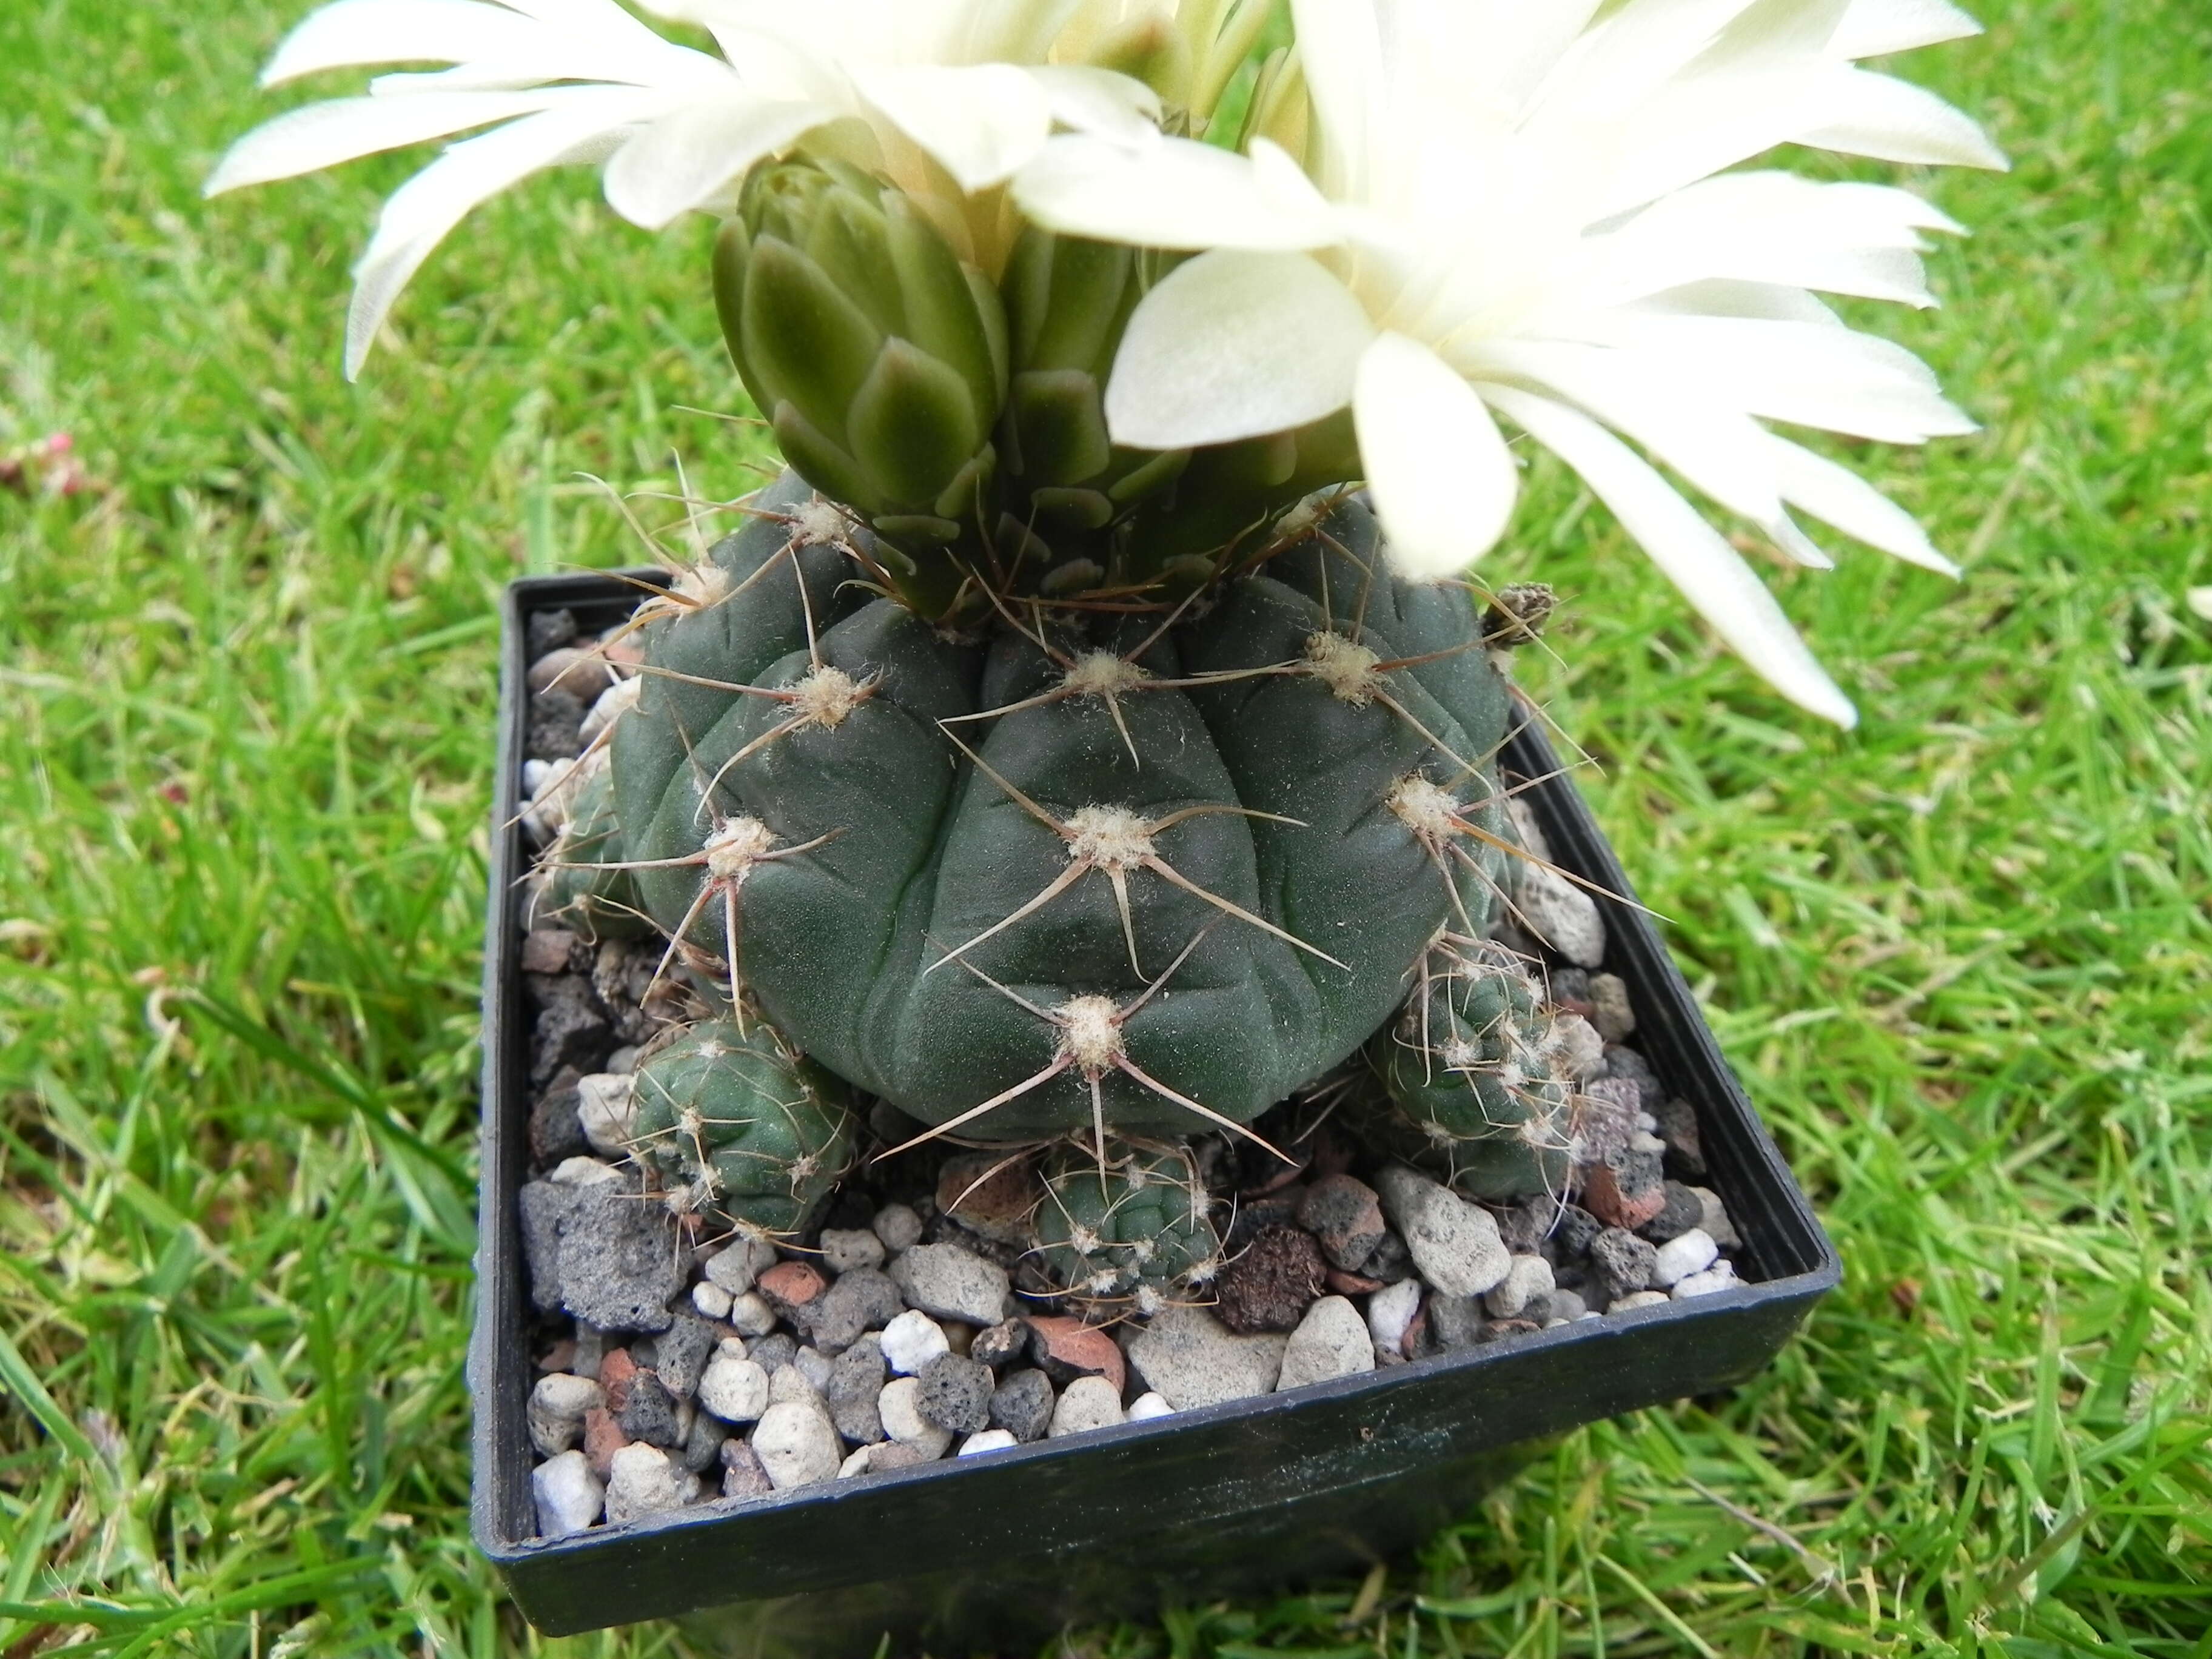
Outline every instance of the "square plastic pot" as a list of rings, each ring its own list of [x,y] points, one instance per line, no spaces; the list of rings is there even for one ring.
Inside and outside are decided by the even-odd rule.
[[[474,1410],[473,1534],[531,1624],[552,1635],[677,1616],[730,1651],[828,1655],[872,1651],[887,1631],[896,1651],[963,1652],[1039,1639],[1065,1625],[1360,1568],[1406,1550],[1467,1510],[1546,1437],[1595,1420],[1736,1384],[1767,1364],[1840,1273],[1833,1249],[1757,1119],[1664,946],[1638,909],[1601,898],[1610,940],[1607,965],[1631,988],[1640,1048],[1668,1090],[1695,1105],[1710,1180],[1742,1238],[1742,1288],[1523,1335],[1324,1384],[965,1460],[948,1460],[745,1502],[721,1502],[546,1542],[537,1539],[524,1407],[534,1379],[515,1195],[526,1177],[529,1021],[518,963],[526,849],[516,821],[526,716],[526,638],[531,616],[566,607],[591,631],[627,616],[638,591],[605,575],[518,580],[506,592],[487,947],[477,1306],[469,1363]],[[1563,866],[1615,894],[1632,890],[1539,729],[1530,725],[1505,753],[1510,772],[1539,782],[1525,796]]]

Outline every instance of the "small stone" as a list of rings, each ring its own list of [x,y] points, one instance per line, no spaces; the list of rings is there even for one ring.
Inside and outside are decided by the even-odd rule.
[[[573,1188],[607,1186],[623,1188],[623,1173],[612,1165],[594,1158],[580,1155],[565,1158],[550,1171],[545,1179],[556,1185]]]
[[[1373,1370],[1376,1364],[1372,1340],[1364,1321],[1349,1300],[1340,1296],[1326,1296],[1314,1302],[1287,1340],[1276,1388],[1280,1391]]]
[[[727,1291],[708,1280],[702,1279],[693,1285],[691,1293],[694,1308],[703,1318],[720,1322],[728,1322],[734,1299]]]
[[[819,1299],[802,1312],[814,1346],[830,1355],[842,1352],[867,1330],[884,1328],[902,1312],[904,1305],[896,1285],[885,1273],[874,1267],[857,1267],[844,1272]],[[860,1234],[873,1244],[880,1245],[872,1234]]]
[[[537,1466],[532,1472],[532,1486],[538,1521],[538,1535],[552,1540],[585,1530],[594,1523],[603,1513],[605,1489],[603,1480],[591,1471],[583,1452],[566,1449]]]
[[[1385,1288],[1385,1281],[1367,1278],[1331,1268],[1324,1277],[1324,1287],[1331,1292],[1349,1297],[1364,1296]]]
[[[532,664],[525,678],[532,696],[541,696],[556,689],[586,703],[595,702],[611,676],[604,661],[593,650],[569,646],[551,649]]]
[[[805,1323],[799,1313],[825,1294],[829,1285],[821,1273],[807,1262],[785,1260],[759,1275],[756,1287],[781,1312],[805,1328]]]
[[[1320,1291],[1327,1267],[1321,1248],[1312,1235],[1295,1226],[1275,1224],[1259,1230],[1248,1248],[1219,1274],[1216,1282],[1217,1316],[1230,1330],[1242,1334],[1293,1329]]]
[[[1701,1206],[1699,1225],[1723,1249],[1739,1249],[1742,1248],[1742,1241],[1732,1222],[1720,1197],[1710,1188],[1694,1187],[1690,1189],[1698,1198]]]
[[[578,935],[568,930],[555,928],[532,929],[525,934],[519,957],[522,972],[550,975],[564,975],[575,969],[572,960],[580,942]]]
[[[879,1340],[872,1334],[862,1337],[836,1358],[823,1395],[837,1431],[844,1440],[859,1444],[872,1443],[886,1437],[877,1402],[887,1379]]]
[[[827,1386],[834,1367],[834,1359],[812,1346],[802,1346],[793,1353],[793,1368],[818,1395]]]
[[[1437,1295],[1430,1297],[1425,1310],[1425,1323],[1424,1333],[1426,1346],[1436,1352],[1452,1352],[1472,1346],[1480,1341],[1487,1319],[1481,1298],[1472,1297],[1448,1297]]]
[[[550,1182],[535,1181],[525,1184],[518,1194],[517,1210],[526,1274],[533,1305],[540,1313],[551,1313],[561,1308],[560,1247],[562,1226],[574,1206],[576,1195],[573,1188]]]
[[[1592,969],[1604,960],[1607,939],[1605,925],[1593,897],[1565,877],[1546,865],[1516,860],[1511,862],[1517,877],[1514,899],[1523,925],[1540,941],[1575,963]]]
[[[992,1425],[1009,1431],[1023,1443],[1042,1438],[1049,1424],[1055,1400],[1050,1381],[1042,1371],[1026,1369],[1012,1373],[993,1393],[989,1404],[989,1420]]]
[[[587,979],[577,974],[556,976],[526,975],[526,984],[538,1009],[532,1030],[531,1082],[537,1086],[545,1086],[565,1066],[580,1073],[594,1070],[599,1060],[611,1046],[611,1027],[593,997]]]
[[[1608,1043],[1606,1051],[1606,1075],[1610,1078],[1635,1083],[1643,1110],[1655,1113],[1665,1098],[1664,1085],[1640,1051],[1622,1042]]]
[[[890,1273],[908,1305],[940,1318],[957,1319],[978,1327],[997,1324],[1004,1316],[1012,1285],[1006,1270],[954,1243],[916,1244],[897,1256]]]
[[[1373,1253],[1387,1230],[1378,1198],[1373,1188],[1346,1173],[1322,1177],[1308,1188],[1297,1212],[1298,1224],[1315,1235],[1329,1262],[1340,1272],[1356,1272]]]
[[[933,1460],[933,1455],[920,1446],[886,1439],[866,1448],[868,1473],[881,1473],[910,1467]]]
[[[951,1432],[925,1419],[921,1410],[921,1382],[914,1376],[900,1376],[887,1383],[878,1399],[878,1408],[885,1433],[893,1440],[921,1450],[927,1460],[940,1457],[951,1443]]]
[[[1607,1315],[1615,1315],[1631,1311],[1644,1307],[1666,1304],[1670,1299],[1667,1292],[1639,1290],[1609,1302],[1605,1310]]]
[[[710,1356],[715,1354],[721,1334],[715,1325],[695,1314],[678,1311],[673,1316],[669,1328],[655,1339],[655,1369],[671,1393],[679,1400],[692,1395]]]
[[[642,1201],[614,1188],[581,1188],[561,1228],[560,1273],[563,1304],[574,1316],[604,1328],[659,1333],[672,1323],[668,1304],[684,1288],[679,1244],[672,1218],[659,1205]]]
[[[1591,1268],[1598,1282],[1599,1297],[1608,1308],[1620,1298],[1649,1287],[1658,1249],[1650,1243],[1620,1228],[1607,1228],[1593,1241],[1590,1250]]]
[[[989,1424],[988,1403],[994,1389],[991,1370],[972,1360],[948,1352],[928,1361],[917,1374],[916,1408],[924,1420],[957,1435],[979,1431]],[[1111,1385],[1118,1402],[1119,1386]]]
[[[1204,1308],[1172,1305],[1162,1310],[1130,1342],[1127,1357],[1147,1388],[1160,1394],[1176,1410],[1191,1409],[1272,1392],[1279,1376],[1286,1338],[1276,1334],[1241,1335],[1231,1331]]]
[[[1718,1258],[1718,1244],[1701,1229],[1692,1228],[1658,1246],[1649,1281],[1651,1289],[1671,1289],[1685,1279],[1705,1271]]]
[[[950,1351],[945,1329],[926,1314],[916,1310],[899,1314],[884,1326],[880,1338],[882,1355],[892,1371],[901,1375],[915,1375],[932,1359]]]
[[[1121,1348],[1107,1332],[1069,1316],[1037,1316],[1026,1321],[1032,1335],[1029,1352],[1033,1361],[1054,1383],[1064,1385],[1086,1376],[1102,1376],[1112,1385],[1118,1397],[1126,1386],[1126,1367]]]
[[[823,1230],[820,1241],[824,1265],[834,1273],[842,1274],[856,1268],[879,1268],[888,1255],[882,1241],[870,1230]]]
[[[1400,1164],[1384,1170],[1377,1182],[1386,1210],[1405,1241],[1421,1274],[1433,1288],[1446,1295],[1476,1296],[1491,1289],[1505,1277],[1510,1261],[1495,1220],[1486,1209],[1466,1202],[1439,1184]]]
[[[1478,1339],[1480,1343],[1494,1342],[1508,1337],[1534,1333],[1543,1328],[1536,1320],[1525,1318],[1492,1319],[1484,1325]]]
[[[627,1156],[635,1132],[634,1077],[615,1073],[598,1073],[582,1077],[578,1083],[578,1121],[585,1138],[592,1148],[611,1158]]]
[[[987,1429],[968,1436],[957,1449],[956,1455],[963,1457],[1012,1448],[1020,1443],[1011,1431],[1002,1429]]]
[[[529,617],[526,625],[526,650],[528,657],[533,661],[553,649],[568,645],[578,636],[578,625],[572,611],[564,608],[552,611],[534,612]]]
[[[1626,983],[1619,975],[1608,973],[1595,973],[1589,979],[1589,999],[1593,1010],[1591,1022],[1608,1043],[1620,1043],[1635,1032],[1637,1022]]]
[[[774,1485],[750,1443],[734,1437],[724,1442],[719,1454],[724,1469],[721,1489],[724,1498],[741,1499],[764,1497],[774,1492]]]
[[[1551,1235],[1558,1261],[1578,1260],[1587,1256],[1594,1241],[1604,1229],[1604,1224],[1586,1211],[1575,1205],[1560,1206]]]
[[[617,1419],[627,1438],[664,1449],[680,1445],[684,1437],[678,1425],[675,1398],[656,1371],[641,1369],[631,1379]]]
[[[1603,1079],[1601,1075],[1606,1065],[1603,1039],[1589,1022],[1577,1014],[1562,1012],[1553,1021],[1549,1043],[1557,1065],[1578,1084]]]
[[[1697,1182],[1709,1173],[1702,1146],[1702,1137],[1694,1105],[1678,1097],[1665,1099],[1656,1109],[1656,1132],[1666,1146],[1666,1167],[1688,1182]]]
[[[1589,1165],[1608,1162],[1620,1156],[1640,1135],[1644,1117],[1640,1089],[1632,1079],[1602,1075],[1585,1083],[1577,1125],[1582,1143],[1577,1160]]]
[[[1569,1322],[1583,1317],[1589,1310],[1582,1297],[1572,1289],[1555,1288],[1542,1299],[1547,1322]],[[1532,1303],[1529,1316],[1534,1317],[1535,1304]]]
[[[655,1446],[640,1443],[626,1446],[614,1455],[605,1492],[605,1515],[610,1525],[619,1525],[647,1515],[678,1509],[689,1502],[696,1490],[696,1478]]]
[[[921,1238],[923,1224],[919,1214],[905,1204],[892,1204],[878,1212],[870,1226],[890,1253],[896,1254],[912,1248]]]
[[[760,1240],[739,1240],[709,1258],[703,1266],[707,1279],[736,1297],[753,1290],[760,1273],[775,1266],[777,1260],[773,1247]]]
[[[753,1450],[775,1490],[781,1491],[834,1479],[844,1456],[835,1429],[818,1403],[788,1401],[769,1406],[750,1437]]]
[[[541,1375],[556,1372],[568,1372],[575,1374],[574,1364],[577,1345],[573,1338],[564,1338],[556,1341],[536,1359],[534,1367]]]
[[[602,1356],[598,1380],[602,1387],[607,1408],[618,1415],[627,1402],[629,1386],[641,1368],[630,1349],[623,1346],[606,1349]]]
[[[1686,1276],[1673,1285],[1672,1295],[1674,1299],[1690,1299],[1733,1288],[1740,1283],[1731,1261],[1723,1257],[1704,1271]]]
[[[974,1233],[994,1243],[1026,1246],[1030,1240],[1032,1222],[1043,1196],[1043,1187],[1030,1159],[988,1151],[951,1158],[942,1166],[936,1190],[937,1210]]]
[[[1662,1167],[1663,1145],[1654,1137],[1641,1134],[1629,1146],[1597,1164],[1583,1166],[1582,1206],[1610,1226],[1633,1230],[1644,1226],[1657,1216],[1667,1204]]]
[[[1405,1279],[1370,1296],[1367,1316],[1370,1332],[1378,1354],[1403,1356],[1403,1335],[1419,1309],[1423,1288],[1419,1279]]]
[[[1127,1407],[1125,1419],[1133,1423],[1174,1414],[1174,1409],[1158,1393],[1148,1391],[1139,1395]]]
[[[1662,1183],[1666,1200],[1658,1214],[1637,1231],[1655,1243],[1662,1245],[1696,1228],[1703,1214],[1703,1206],[1692,1190],[1680,1182],[1669,1180]]]
[[[1030,1352],[1030,1325],[1028,1320],[1018,1316],[977,1333],[971,1341],[968,1356],[996,1370],[1020,1358]]]
[[[1079,1377],[1064,1389],[1053,1412],[1047,1437],[1057,1438],[1115,1425],[1124,1420],[1119,1392],[1102,1376]]]
[[[1553,1265],[1540,1255],[1514,1255],[1505,1278],[1483,1297],[1485,1308],[1492,1318],[1509,1319],[1521,1316],[1534,1298],[1549,1293],[1555,1285]]]
[[[1372,1254],[1358,1270],[1361,1277],[1378,1280],[1386,1285],[1398,1282],[1412,1275],[1413,1270],[1411,1255],[1403,1241],[1396,1232],[1387,1231]]]
[[[842,1480],[858,1477],[870,1472],[870,1446],[861,1445],[848,1455],[839,1467],[836,1478]]]
[[[695,1474],[703,1474],[717,1463],[721,1447],[731,1437],[731,1427],[706,1411],[696,1411],[686,1431],[679,1458],[685,1468]]]
[[[757,1421],[768,1407],[770,1376],[755,1359],[731,1352],[735,1339],[725,1342],[703,1370],[697,1389],[699,1404],[708,1412],[725,1422],[741,1424]]]
[[[575,1375],[598,1381],[604,1354],[610,1346],[603,1331],[584,1322],[577,1322],[574,1351],[568,1367]]]
[[[613,1454],[632,1443],[622,1430],[612,1412],[603,1407],[588,1409],[584,1418],[583,1452],[592,1472],[604,1480],[611,1476]]]
[[[579,1076],[573,1071],[565,1067],[532,1103],[528,1129],[532,1162],[538,1167],[550,1167],[567,1158],[588,1152],[589,1145],[579,1119]]]
[[[789,1367],[795,1356],[799,1344],[788,1333],[773,1331],[749,1343],[746,1352],[772,1378],[779,1370]]]
[[[765,1297],[754,1291],[748,1291],[732,1297],[726,1321],[739,1335],[748,1337],[763,1337],[773,1332],[778,1322],[778,1316]]]
[[[551,1458],[565,1453],[580,1439],[585,1413],[605,1403],[604,1391],[599,1382],[571,1374],[554,1373],[541,1377],[534,1386],[526,1412],[530,1438],[542,1456]]]

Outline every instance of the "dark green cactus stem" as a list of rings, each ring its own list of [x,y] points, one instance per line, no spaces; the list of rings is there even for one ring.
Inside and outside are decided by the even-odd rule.
[[[531,926],[562,927],[590,940],[636,938],[652,931],[629,872],[620,866],[624,857],[621,831],[615,811],[611,772],[605,750],[586,757],[561,787],[568,793],[567,816],[561,833],[532,875]]]
[[[1441,945],[1425,959],[1415,993],[1398,1020],[1375,1038],[1370,1053],[1398,1119],[1378,1125],[1395,1151],[1437,1172],[1466,1196],[1500,1202],[1566,1191],[1573,1161],[1576,1091],[1553,1039],[1553,1015],[1525,965],[1498,946],[1473,943]]]
[[[796,1231],[852,1162],[854,1144],[850,1115],[836,1081],[791,1053],[757,1020],[743,1031],[733,1021],[702,1023],[642,1061],[633,1089],[635,1150],[659,1173],[676,1209],[704,1213],[749,1233],[785,1235]]]
[[[1119,1141],[1108,1138],[1103,1159],[1088,1144],[1055,1146],[1042,1174],[1046,1194],[1037,1212],[1036,1231],[1039,1256],[1052,1283],[1073,1294],[1101,1298],[1127,1296],[1142,1285],[1164,1287],[1217,1261],[1221,1246],[1209,1214],[1210,1200],[1190,1154],[1180,1146]]]
[[[1160,634],[1161,619],[1069,612],[1046,645],[1011,626],[966,645],[853,584],[850,558],[793,530],[809,492],[793,478],[763,494],[760,516],[714,550],[733,596],[647,629],[645,689],[614,738],[617,799],[630,855],[641,896],[660,925],[719,956],[733,919],[741,976],[777,1029],[817,1062],[925,1122],[980,1140],[1024,1140],[1104,1123],[1119,1133],[1175,1135],[1252,1119],[1356,1050],[1399,1006],[1422,951],[1447,922],[1478,933],[1487,921],[1497,857],[1484,837],[1508,835],[1494,765],[1514,704],[1480,640],[1480,613],[1465,588],[1393,581],[1371,514],[1356,500],[1294,532],[1261,570],[1225,584],[1209,608]],[[743,827],[742,854],[714,865],[706,841]]]

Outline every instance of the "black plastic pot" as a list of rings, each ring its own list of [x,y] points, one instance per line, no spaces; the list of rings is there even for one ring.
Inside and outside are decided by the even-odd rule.
[[[486,964],[478,1304],[469,1369],[475,1408],[473,1534],[531,1623],[553,1634],[719,1610],[699,1621],[732,1651],[865,1654],[889,1631],[896,1650],[954,1653],[1036,1640],[1064,1625],[1360,1567],[1407,1548],[1467,1509],[1541,1438],[1596,1419],[1737,1383],[1768,1362],[1840,1273],[1835,1253],[1775,1151],[1648,919],[1630,906],[1603,900],[1611,968],[1632,989],[1641,1049],[1671,1091],[1694,1103],[1712,1184],[1742,1237],[1743,1288],[1543,1331],[1325,1384],[998,1453],[836,1482],[764,1500],[713,1504],[545,1543],[536,1540],[525,1405],[534,1378],[515,1198],[526,1172],[528,1026],[517,958],[526,852],[516,821],[526,720],[525,640],[531,615],[567,607],[590,629],[613,625],[635,604],[637,591],[602,575],[519,580],[507,592]],[[1580,798],[1533,724],[1507,751],[1510,771],[1543,781],[1527,793],[1556,858],[1574,872],[1618,894],[1632,890]]]

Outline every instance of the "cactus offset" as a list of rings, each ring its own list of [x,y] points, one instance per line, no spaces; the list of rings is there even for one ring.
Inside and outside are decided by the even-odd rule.
[[[1146,1286],[1159,1289],[1204,1268],[1218,1258],[1220,1242],[1209,1218],[1210,1200],[1189,1153],[1179,1146],[1109,1140],[1103,1153],[1088,1146],[1066,1145],[1054,1148],[1042,1171],[1044,1194],[1035,1223],[1038,1256],[1052,1284],[1084,1297],[1104,1298],[1127,1296]]]

